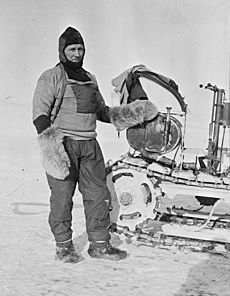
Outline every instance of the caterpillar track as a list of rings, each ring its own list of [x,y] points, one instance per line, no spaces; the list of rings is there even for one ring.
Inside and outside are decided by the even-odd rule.
[[[159,245],[185,247],[193,250],[208,251],[220,250],[220,246],[222,251],[230,250],[230,186],[222,180],[217,183],[200,182],[198,175],[191,185],[190,181],[183,178],[175,177],[163,174],[152,170],[153,165],[147,163],[139,158],[127,156],[107,167],[107,179],[108,185],[111,191],[112,201],[111,219],[113,223],[110,230],[129,237],[142,243],[154,246]],[[177,198],[179,192],[179,198]]]
[[[153,72],[143,66],[132,68],[128,75],[134,74],[139,78],[143,77],[152,80],[169,90],[178,100],[181,110],[179,114],[171,112],[171,108],[167,107],[167,112],[162,112],[153,120],[127,129],[126,137],[130,147],[129,152],[116,161],[109,161],[106,168],[107,172],[107,184],[111,194],[112,200],[110,215],[112,223],[110,230],[144,244],[154,246],[158,245],[166,247],[176,246],[201,251],[230,252],[230,140],[226,141],[226,133],[230,127],[230,103],[226,101],[223,90],[209,83],[204,87],[213,92],[213,102],[211,120],[209,125],[208,146],[205,153],[191,153],[192,149],[185,148],[184,141],[186,131],[183,119],[187,113],[186,105],[178,90],[177,85],[169,79]],[[117,90],[123,93],[124,82],[122,88]]]

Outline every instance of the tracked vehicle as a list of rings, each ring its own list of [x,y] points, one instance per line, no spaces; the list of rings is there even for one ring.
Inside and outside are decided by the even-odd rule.
[[[112,198],[112,204],[110,214],[112,223],[111,230],[144,244],[155,245],[187,247],[196,250],[230,250],[230,143],[229,139],[230,117],[230,103],[225,97],[225,90],[209,83],[203,88],[212,92],[213,98],[211,110],[211,117],[207,139],[207,145],[202,153],[185,146],[186,122],[188,113],[186,102],[179,92],[177,84],[171,79],[153,72],[142,65],[133,67],[123,74],[123,80],[115,87],[121,94],[121,104],[128,104],[133,85],[129,82],[143,78],[156,83],[170,92],[177,101],[180,108],[180,112],[173,112],[169,105],[164,112],[161,112],[152,120],[131,127],[126,130],[126,138],[130,147],[129,151],[118,159],[107,163],[107,182]]]

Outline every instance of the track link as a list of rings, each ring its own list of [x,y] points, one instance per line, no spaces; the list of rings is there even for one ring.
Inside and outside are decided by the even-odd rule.
[[[158,246],[167,247],[177,247],[180,249],[188,249],[192,251],[203,252],[212,252],[225,253],[230,251],[230,243],[223,242],[217,241],[201,239],[194,239],[190,237],[184,237],[176,235],[169,235],[164,233],[160,231],[154,231],[146,232],[139,229],[135,230],[137,231],[132,231],[127,227],[120,226],[114,223],[110,227],[110,231],[113,233],[122,234],[131,239],[139,242],[146,245],[154,247]]]

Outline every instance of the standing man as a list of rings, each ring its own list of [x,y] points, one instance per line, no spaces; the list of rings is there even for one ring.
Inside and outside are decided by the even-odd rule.
[[[35,91],[33,101],[33,122],[39,135],[38,140],[41,151],[43,165],[46,171],[48,183],[51,191],[50,204],[49,224],[56,242],[56,259],[65,262],[78,262],[80,256],[76,253],[72,240],[72,221],[73,197],[77,183],[83,198],[87,234],[90,242],[88,252],[91,257],[113,260],[125,259],[127,252],[110,246],[110,236],[108,228],[110,224],[109,212],[110,206],[110,194],[106,184],[106,178],[104,160],[100,147],[96,139],[96,120],[111,122],[110,115],[110,108],[106,106],[97,84],[95,77],[82,67],[85,53],[84,42],[80,32],[69,26],[59,38],[59,63],[55,67],[44,72],[39,79]]]

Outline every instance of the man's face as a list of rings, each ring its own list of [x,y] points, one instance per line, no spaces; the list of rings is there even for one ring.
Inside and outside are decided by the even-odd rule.
[[[65,48],[64,53],[67,59],[68,60],[72,62],[81,62],[83,59],[85,51],[84,46],[81,44],[73,44],[69,45]]]

